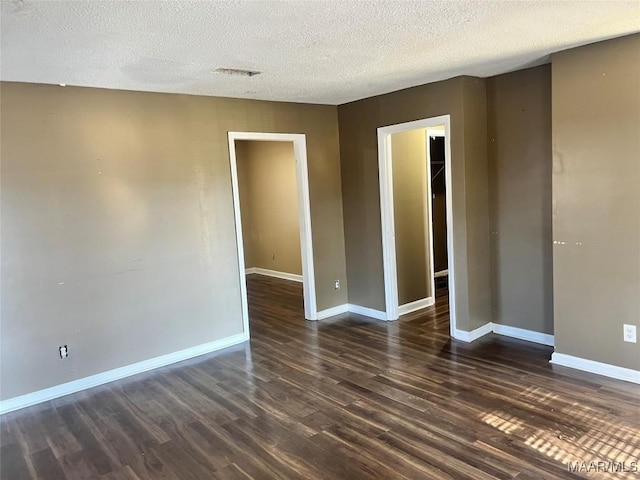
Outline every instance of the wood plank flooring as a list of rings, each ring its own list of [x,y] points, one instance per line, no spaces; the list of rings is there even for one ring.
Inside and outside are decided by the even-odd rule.
[[[568,462],[622,461],[627,470],[640,459],[640,387],[548,364],[552,348],[492,335],[470,344],[450,340],[446,292],[438,298],[435,306],[388,324],[349,313],[316,323],[303,321],[301,284],[252,275],[248,280],[252,339],[249,343],[2,416],[0,423],[0,477],[4,480],[37,479],[397,479],[493,479],[640,478],[639,473],[611,471],[622,464],[604,465],[610,472],[569,472]]]

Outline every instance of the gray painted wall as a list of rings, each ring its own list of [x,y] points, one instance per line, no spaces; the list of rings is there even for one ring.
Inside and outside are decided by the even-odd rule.
[[[551,65],[545,65],[487,79],[487,103],[492,279],[494,322],[537,332],[553,334],[553,286],[551,192]]]
[[[640,34],[556,53],[552,58],[553,205],[553,266],[555,339],[557,352],[632,369],[640,370],[640,343],[623,343],[623,323],[633,324],[640,330]]]

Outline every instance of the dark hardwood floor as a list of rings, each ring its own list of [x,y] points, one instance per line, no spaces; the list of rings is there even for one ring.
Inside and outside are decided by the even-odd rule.
[[[640,478],[638,473],[569,472],[567,462],[623,461],[627,470],[640,458],[640,387],[548,364],[552,348],[492,335],[470,344],[450,340],[446,293],[438,297],[436,306],[389,324],[350,314],[315,323],[303,321],[301,285],[253,275],[248,281],[252,342],[2,416],[1,421],[1,479],[14,480],[33,478],[60,479],[272,479],[282,478],[339,479],[487,479]]]

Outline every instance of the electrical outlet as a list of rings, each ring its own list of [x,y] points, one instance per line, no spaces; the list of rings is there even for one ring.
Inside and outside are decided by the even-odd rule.
[[[636,329],[635,325],[624,324],[623,327],[623,337],[625,342],[636,343],[637,343]]]
[[[275,260],[276,256],[275,257],[275,253],[272,253],[272,260]]]
[[[65,345],[59,347],[59,353],[60,359],[64,359],[68,357],[68,350],[67,345]]]
[[[334,287],[336,290],[340,289],[340,280],[335,280],[334,283]]]

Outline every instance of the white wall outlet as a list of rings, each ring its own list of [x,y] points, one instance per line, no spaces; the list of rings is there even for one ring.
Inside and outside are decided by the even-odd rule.
[[[636,326],[634,325],[624,324],[623,327],[623,333],[624,341],[627,342],[633,343],[637,343]]]
[[[60,359],[64,359],[68,357],[68,349],[66,345],[59,347],[59,353]]]
[[[340,280],[335,280],[334,283],[334,287],[336,290],[340,289]]]
[[[276,256],[275,253],[272,253],[272,260],[275,260]]]

